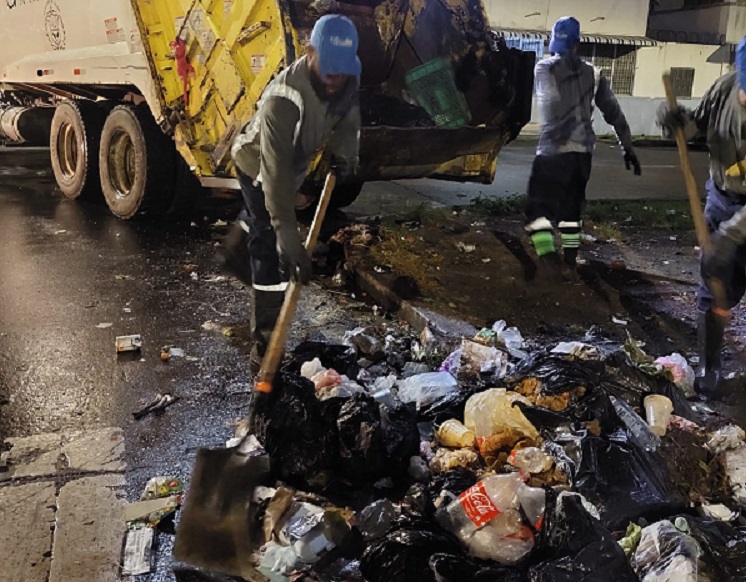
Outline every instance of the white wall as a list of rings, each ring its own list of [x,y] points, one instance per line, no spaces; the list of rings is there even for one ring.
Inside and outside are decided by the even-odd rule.
[[[649,0],[544,0],[483,0],[491,25],[496,28],[550,30],[555,21],[562,16],[575,16],[580,22],[583,34],[600,34],[626,36],[642,36],[646,35]]]
[[[724,65],[708,63],[707,59],[720,47],[716,45],[682,44],[674,43],[663,43],[655,47],[645,47],[638,49],[635,80],[633,91],[633,97],[666,97],[660,77],[664,72],[673,67],[695,68],[692,98],[701,98],[706,91],[717,79],[728,71],[728,67]]]

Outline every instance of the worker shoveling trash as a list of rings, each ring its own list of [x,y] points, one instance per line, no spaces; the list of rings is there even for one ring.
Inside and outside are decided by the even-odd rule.
[[[251,514],[252,566],[272,581],[302,573],[310,580],[366,580],[372,582],[441,582],[471,580],[497,580],[541,582],[667,580],[736,580],[746,572],[745,483],[738,461],[746,447],[745,432],[705,413],[686,399],[677,380],[686,376],[686,362],[678,357],[656,362],[635,345],[611,349],[608,342],[588,340],[543,346],[519,357],[526,344],[505,346],[491,329],[466,339],[440,366],[433,356],[417,363],[420,373],[404,377],[415,357],[389,358],[387,351],[401,348],[401,342],[379,338],[371,329],[354,331],[344,346],[309,342],[299,345],[257,417],[256,432],[270,471],[260,483],[255,479]],[[376,351],[376,367],[357,365]],[[417,352],[423,347],[414,340],[408,344]]]

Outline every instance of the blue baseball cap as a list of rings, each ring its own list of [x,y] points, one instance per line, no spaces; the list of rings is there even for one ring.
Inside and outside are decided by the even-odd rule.
[[[736,50],[736,57],[735,61],[739,79],[739,83],[742,90],[746,91],[746,35],[739,43]]]
[[[331,75],[347,75],[359,78],[362,71],[362,65],[357,55],[358,47],[358,34],[354,23],[348,18],[341,15],[330,14],[322,17],[317,21],[311,34],[310,43],[316,51],[319,62],[320,73],[324,77]]]
[[[572,49],[574,45],[580,41],[580,25],[578,19],[568,16],[557,20],[553,28],[549,48],[550,53],[564,54],[568,52]]]

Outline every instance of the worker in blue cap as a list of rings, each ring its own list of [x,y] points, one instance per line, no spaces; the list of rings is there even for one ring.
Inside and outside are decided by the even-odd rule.
[[[719,78],[703,97],[696,109],[690,110],[680,106],[673,110],[664,102],[658,112],[658,123],[669,131],[678,128],[683,129],[688,140],[700,135],[706,137],[710,155],[710,177],[706,184],[705,218],[713,241],[711,251],[701,257],[701,277],[697,295],[699,315],[698,328],[698,343],[700,362],[696,386],[701,395],[719,400],[724,396],[721,357],[725,329],[730,309],[738,304],[746,292],[746,138],[746,36],[738,45],[736,52],[736,70]],[[718,279],[725,287],[727,306],[715,306],[708,280]]]
[[[607,123],[613,126],[623,151],[623,157],[628,170],[632,168],[637,176],[641,174],[640,163],[633,148],[630,128],[608,81],[601,72],[580,58],[577,53],[580,42],[580,23],[573,17],[563,17],[555,22],[548,51],[554,55],[538,62],[535,69],[535,85],[541,124],[537,153],[532,168],[528,186],[526,209],[526,228],[539,258],[541,272],[546,280],[559,281],[561,277],[572,280],[575,276],[582,224],[581,220],[596,138],[593,128],[594,105],[600,109]],[[555,223],[559,228],[563,253],[562,259],[556,249],[553,230]]]
[[[361,63],[357,55],[358,35],[355,25],[345,16],[330,14],[320,18],[313,28],[306,54],[281,72],[265,89],[254,116],[234,142],[232,152],[237,169],[245,207],[233,232],[227,237],[223,259],[225,267],[252,287],[251,331],[254,342],[250,362],[253,372],[258,370],[283,302],[289,279],[307,283],[312,275],[312,262],[299,233],[296,212],[297,196],[318,151],[326,150],[339,182],[355,174],[358,162],[361,119],[358,97]]]

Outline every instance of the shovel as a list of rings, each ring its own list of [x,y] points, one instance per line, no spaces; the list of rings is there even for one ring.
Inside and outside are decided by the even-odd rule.
[[[264,540],[256,523],[256,507],[252,501],[255,487],[265,484],[270,475],[270,463],[267,455],[256,455],[249,437],[254,433],[257,411],[267,406],[290,326],[302,287],[299,283],[291,282],[286,293],[284,302],[258,375],[249,414],[248,433],[236,447],[198,450],[174,545],[174,556],[177,560],[206,570],[244,578],[251,581],[267,580],[251,564],[252,554]],[[315,247],[336,181],[335,176],[329,173],[306,242],[306,248],[310,254]]]
[[[680,128],[676,128],[675,134],[680,160],[682,172],[684,176],[688,194],[692,216],[699,245],[703,253],[709,252],[711,248],[711,239],[707,228],[696,182],[691,166],[684,131]],[[713,294],[714,300],[713,313],[724,319],[728,319],[730,316],[725,289],[721,280],[716,278],[710,278],[707,283]],[[673,111],[678,105],[669,72],[662,75],[669,108]]]

